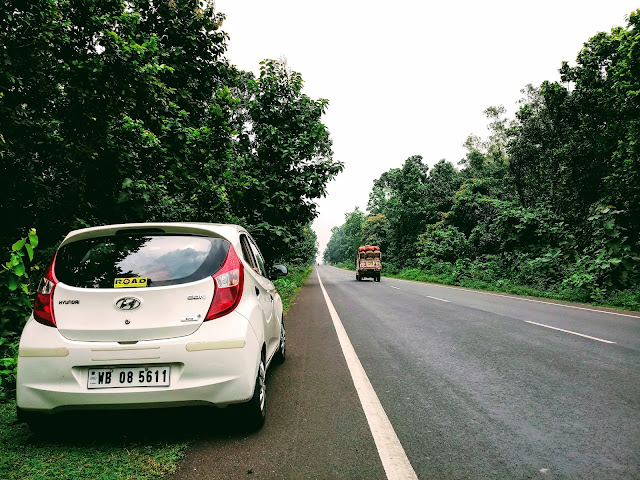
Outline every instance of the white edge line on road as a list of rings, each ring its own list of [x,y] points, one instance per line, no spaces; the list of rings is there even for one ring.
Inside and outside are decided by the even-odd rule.
[[[497,296],[506,298],[550,305],[594,312],[640,319],[640,315],[634,315],[608,311],[576,306],[531,299],[518,296],[505,295],[496,293],[486,292],[468,288],[462,288],[431,283],[407,280],[403,279],[393,278],[393,280],[396,280],[444,288],[456,290],[461,290],[474,293],[493,296]]]
[[[417,476],[411,465],[401,444],[386,414],[350,341],[342,323],[323,285],[319,272],[316,270],[320,286],[326,302],[348,367],[366,417],[388,480],[406,480],[413,479],[417,480]]]
[[[392,288],[396,289],[401,290],[399,287],[391,286],[389,287]]]
[[[527,323],[547,328],[567,333],[583,337],[597,341],[609,344],[614,344],[617,342],[610,341],[587,335],[551,326],[530,321],[524,321]]]

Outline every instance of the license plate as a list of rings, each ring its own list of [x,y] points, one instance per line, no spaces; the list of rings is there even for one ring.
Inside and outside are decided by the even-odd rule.
[[[138,387],[147,387],[170,386],[170,366],[154,366],[152,367],[125,367],[103,368],[91,368],[88,372],[88,389],[107,388]]]

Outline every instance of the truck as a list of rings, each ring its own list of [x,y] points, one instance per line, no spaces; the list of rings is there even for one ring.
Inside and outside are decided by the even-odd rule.
[[[356,280],[360,281],[364,278],[373,278],[374,282],[380,282],[382,265],[381,260],[381,251],[379,246],[364,245],[359,247],[356,258]]]

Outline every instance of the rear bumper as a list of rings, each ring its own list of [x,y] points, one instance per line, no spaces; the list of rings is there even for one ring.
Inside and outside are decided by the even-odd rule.
[[[134,345],[123,345],[116,342],[88,342],[67,340],[54,328],[41,325],[31,319],[25,327],[20,344],[17,378],[17,406],[23,410],[50,413],[67,410],[128,408],[200,405],[224,406],[249,400],[252,396],[261,350],[261,346],[249,322],[240,314],[233,312],[224,317],[202,324],[198,330],[189,336],[162,340],[142,341]],[[166,387],[136,387],[88,389],[88,369],[94,367],[152,366],[169,365],[171,369],[170,385]]]
[[[368,269],[364,270],[358,270],[357,272],[360,277],[376,277],[381,274],[381,270],[379,269]]]

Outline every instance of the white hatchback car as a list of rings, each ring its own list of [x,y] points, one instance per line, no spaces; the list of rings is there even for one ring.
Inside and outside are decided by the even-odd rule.
[[[17,380],[18,417],[35,429],[52,413],[68,410],[210,405],[221,407],[243,402],[244,419],[251,428],[260,428],[265,420],[266,395],[265,374],[272,360],[284,361],[286,344],[282,302],[270,278],[287,274],[286,266],[275,265],[267,272],[261,252],[247,231],[236,225],[188,223],[147,223],[104,226],[73,231],[64,239],[38,287],[33,313],[24,328],[20,341]]]

